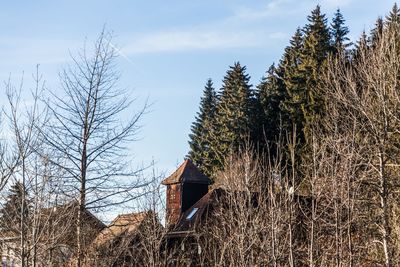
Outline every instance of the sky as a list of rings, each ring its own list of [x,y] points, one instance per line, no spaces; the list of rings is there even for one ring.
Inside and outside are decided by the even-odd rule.
[[[221,87],[222,80],[230,65],[237,61],[246,66],[253,85],[257,85],[270,65],[279,60],[296,28],[305,24],[307,16],[318,3],[330,21],[336,9],[340,8],[350,30],[350,38],[355,41],[364,29],[368,32],[372,27],[377,17],[387,15],[395,1],[378,0],[252,0],[198,0],[182,1],[86,0],[71,0],[39,1],[5,1],[0,11],[0,81],[11,79],[16,84],[24,76],[24,91],[33,87],[32,75],[38,63],[48,91],[59,92],[58,73],[71,61],[70,56],[76,54],[87,42],[90,46],[104,27],[114,34],[113,43],[119,50],[118,68],[121,72],[120,86],[127,89],[136,99],[131,112],[139,110],[147,100],[151,105],[141,122],[141,129],[130,150],[134,156],[134,164],[146,164],[154,160],[159,171],[167,174],[175,169],[183,160],[188,151],[188,136],[191,124],[194,120],[206,80],[211,77],[217,90]],[[0,105],[5,103],[5,88],[0,83]]]

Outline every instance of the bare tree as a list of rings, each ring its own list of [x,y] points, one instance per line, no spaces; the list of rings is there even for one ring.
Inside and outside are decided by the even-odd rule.
[[[357,171],[354,177],[361,182],[362,197],[357,199],[357,208],[361,214],[360,218],[367,218],[363,231],[356,233],[369,232],[365,239],[365,257],[369,257],[370,263],[375,264],[380,263],[385,267],[394,266],[399,254],[397,247],[398,241],[393,233],[394,221],[394,211],[399,205],[399,200],[395,193],[399,191],[399,152],[398,141],[400,137],[399,129],[400,115],[399,75],[400,63],[398,40],[400,34],[398,26],[382,30],[373,47],[366,47],[359,50],[352,67],[344,63],[344,59],[332,60],[329,66],[327,76],[325,80],[329,97],[341,112],[338,121],[339,130],[347,129],[347,133],[353,132],[351,143],[354,144],[356,158],[351,169],[358,165]],[[345,133],[340,131],[338,137],[343,137]],[[350,125],[354,128],[351,132]]]
[[[11,135],[8,141],[13,152],[14,167],[10,173],[9,181],[20,186],[21,196],[17,199],[19,203],[10,211],[2,213],[2,232],[5,237],[20,241],[17,246],[13,240],[14,253],[17,253],[21,266],[50,266],[52,261],[48,261],[51,250],[56,246],[60,245],[61,238],[69,232],[71,227],[65,224],[69,218],[74,218],[73,214],[65,214],[66,209],[55,212],[56,207],[66,202],[59,193],[60,182],[63,172],[60,168],[49,164],[50,151],[45,149],[39,129],[43,129],[47,121],[46,109],[40,106],[39,98],[44,89],[44,81],[39,72],[39,65],[33,75],[34,87],[31,91],[31,98],[27,101],[22,98],[23,90],[23,78],[18,89],[9,80],[6,84],[6,93],[8,100],[8,108],[4,108],[4,113],[9,122]],[[46,150],[44,157],[36,152]]]
[[[37,65],[37,71],[34,77],[35,83],[35,87],[32,91],[32,103],[30,107],[21,108],[21,98],[23,79],[21,79],[20,87],[17,89],[13,86],[10,80],[6,84],[6,90],[9,106],[9,112],[4,112],[9,121],[14,143],[16,164],[12,172],[12,177],[19,180],[22,188],[21,205],[19,219],[20,248],[19,250],[20,254],[21,266],[27,266],[29,258],[29,235],[30,219],[27,211],[31,208],[26,206],[28,202],[28,198],[27,194],[28,188],[34,180],[35,175],[32,170],[34,153],[35,149],[40,144],[39,135],[37,129],[43,126],[45,119],[45,114],[39,108],[38,100],[40,92],[43,88],[43,84],[41,84],[41,77],[39,77],[39,68]]]
[[[230,157],[224,171],[218,175],[219,185],[209,193],[210,197],[208,209],[209,213],[196,230],[198,231],[197,242],[199,248],[193,251],[188,250],[182,262],[193,262],[193,258],[197,258],[201,266],[287,266],[291,260],[287,250],[291,237],[288,230],[290,216],[290,210],[288,204],[290,199],[285,176],[278,163],[272,163],[264,162],[261,157],[257,157],[252,149],[248,149]],[[200,254],[195,256],[191,253]]]
[[[76,266],[81,266],[85,246],[84,241],[84,233],[82,229],[82,215],[85,209],[104,208],[111,204],[116,205],[135,198],[134,190],[141,185],[138,179],[140,170],[131,170],[127,156],[127,146],[129,142],[134,141],[138,130],[140,128],[139,121],[146,109],[146,104],[135,113],[128,108],[133,104],[125,90],[117,88],[119,76],[115,66],[116,52],[111,42],[111,35],[103,31],[95,43],[93,53],[89,53],[85,48],[77,57],[72,57],[73,64],[63,70],[60,75],[63,94],[53,93],[53,100],[47,103],[53,119],[42,133],[45,143],[59,156],[55,159],[50,159],[51,163],[58,165],[66,171],[64,193],[71,197],[76,198],[79,204],[79,212],[77,218],[77,241]],[[123,116],[130,117],[124,124]]]
[[[161,190],[161,176],[156,174],[154,168],[151,182],[143,188],[140,189],[147,193],[135,201],[129,209],[129,213],[118,215],[110,224],[110,225],[99,234],[90,246],[88,253],[86,254],[84,266],[164,266],[166,253],[163,249],[164,243],[164,235],[168,229],[163,227],[159,218],[161,217],[165,208],[164,195],[165,192]]]

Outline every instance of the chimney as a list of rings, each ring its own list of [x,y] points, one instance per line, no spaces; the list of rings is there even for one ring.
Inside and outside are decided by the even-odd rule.
[[[177,223],[181,215],[208,192],[208,185],[211,184],[211,180],[205,175],[189,160],[185,160],[181,166],[170,176],[161,182],[162,184],[167,186],[166,199],[167,210],[166,213],[166,219],[167,225],[172,225]]]

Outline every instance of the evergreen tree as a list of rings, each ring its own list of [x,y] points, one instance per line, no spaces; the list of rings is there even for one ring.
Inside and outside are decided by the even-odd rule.
[[[262,116],[261,121],[262,121],[262,125],[261,129],[264,136],[270,144],[274,143],[278,138],[279,134],[281,130],[281,126],[283,122],[286,118],[283,114],[281,107],[281,105],[284,100],[286,96],[286,91],[282,79],[278,73],[278,71],[274,64],[270,66],[270,67],[266,75],[262,79],[261,83],[257,87],[257,94],[258,100],[261,105],[262,110],[261,111]]]
[[[290,162],[297,165],[287,167],[296,169],[296,175],[295,182],[301,184],[304,180],[306,188],[305,171],[301,167],[309,160],[311,153],[310,146],[312,139],[312,134],[311,130],[314,124],[320,123],[320,119],[324,113],[324,96],[320,86],[320,75],[324,68],[327,59],[332,50],[329,30],[325,16],[321,11],[318,5],[308,17],[309,23],[304,27],[302,31],[298,29],[292,39],[291,44],[285,51],[281,65],[283,70],[283,80],[286,91],[285,99],[282,103],[283,114],[287,114],[286,132],[294,134],[295,128],[296,146],[294,162]],[[289,146],[284,149],[284,157],[289,158]]]
[[[370,37],[368,41],[369,45],[369,46],[374,47],[379,41],[380,36],[382,36],[383,31],[384,27],[384,23],[382,17],[380,17],[376,20],[374,28],[371,31]]]
[[[215,156],[213,150],[211,149],[213,133],[215,126],[215,116],[217,101],[216,93],[211,79],[208,79],[207,83],[206,83],[200,103],[200,109],[191,127],[191,134],[189,135],[190,141],[189,140],[190,150],[187,157],[193,161],[199,168],[204,173],[211,176],[212,174],[213,165],[215,165]]]
[[[366,30],[364,30],[361,35],[361,36],[357,42],[356,41],[355,47],[352,52],[352,59],[353,61],[357,61],[358,58],[360,58],[360,54],[368,48],[368,37],[365,31]]]
[[[29,204],[27,200],[27,193],[24,188],[23,183],[17,182],[11,186],[9,194],[5,203],[3,207],[0,211],[0,218],[1,228],[7,231],[11,231],[17,234],[20,234],[21,225],[22,205],[24,198],[24,209],[23,213],[24,213],[23,217],[25,220],[24,224],[28,223]],[[27,227],[24,228],[27,229]]]
[[[397,3],[395,3],[392,8],[392,9],[387,17],[386,15],[385,21],[385,25],[388,27],[394,26],[395,25],[399,25],[400,23],[400,10],[397,5]]]
[[[287,132],[291,132],[294,124],[296,125],[298,129],[302,129],[301,99],[303,99],[302,94],[304,86],[304,79],[301,75],[299,68],[301,61],[301,55],[303,48],[304,39],[302,30],[298,28],[291,40],[289,46],[285,48],[285,52],[280,63],[280,68],[282,71],[282,76],[284,85],[286,92],[286,97],[283,102],[282,107],[283,111],[288,114],[287,120],[282,124]]]
[[[330,35],[326,17],[321,12],[319,4],[311,13],[308,17],[308,23],[302,30],[298,29],[290,42],[290,46],[286,48],[281,64],[284,85],[286,89],[286,96],[282,106],[284,111],[289,115],[289,119],[286,124],[287,130],[290,133],[295,125],[300,142],[304,144],[307,138],[305,133],[312,123],[314,123],[323,113],[323,96],[318,87],[319,78],[329,54],[332,50]],[[345,31],[340,14],[337,23],[340,34],[337,35],[345,41]]]
[[[330,50],[330,35],[325,14],[322,15],[319,4],[316,7],[307,18],[309,22],[304,29],[304,34],[305,32],[303,55],[304,59],[307,59],[307,57],[310,57],[317,62],[320,66],[327,57]]]
[[[285,77],[290,77],[286,73],[296,69],[297,69],[300,63],[300,57],[303,47],[304,38],[303,33],[301,28],[297,28],[297,29],[290,41],[290,45],[285,48],[285,51],[281,61],[280,62],[280,67],[282,67],[285,74]]]
[[[227,156],[238,151],[242,147],[249,141],[253,141],[251,137],[253,136],[255,127],[254,122],[254,114],[255,102],[254,93],[249,83],[250,77],[246,72],[246,67],[237,62],[231,66],[223,80],[223,84],[222,89],[219,95],[219,102],[217,107],[215,139],[213,145],[213,149],[216,155],[217,163],[212,173],[215,173],[223,168]]]
[[[385,30],[390,34],[394,34],[400,31],[400,10],[397,5],[397,3],[395,3],[392,8],[388,16],[387,15],[384,22]],[[400,42],[400,38],[399,34],[396,34],[396,43],[398,43]],[[400,48],[397,48],[398,53],[400,56]]]
[[[345,21],[342,14],[338,8],[334,15],[334,17],[331,24],[331,35],[333,39],[332,41],[332,45],[334,53],[344,52],[351,44],[347,35],[349,33],[349,29],[344,25]]]
[[[301,55],[301,62],[299,66],[299,74],[301,77],[304,84],[300,84],[302,92],[299,95],[300,99],[302,116],[301,117],[302,122],[298,123],[304,127],[302,127],[305,137],[307,143],[309,126],[316,122],[321,115],[323,115],[323,97],[319,87],[318,86],[319,78],[326,60],[331,50],[329,30],[327,26],[327,20],[324,14],[321,13],[320,6],[317,6],[308,17],[309,24],[306,25],[304,31],[305,35],[304,44]]]

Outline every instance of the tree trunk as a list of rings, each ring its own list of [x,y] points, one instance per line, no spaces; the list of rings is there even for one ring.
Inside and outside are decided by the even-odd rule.
[[[385,261],[385,267],[392,267],[391,257],[391,253],[390,236],[391,229],[389,219],[389,213],[388,200],[389,196],[388,191],[388,187],[387,174],[386,176],[384,153],[380,150],[379,157],[379,162],[380,188],[381,186],[380,195],[380,202],[382,213],[383,224],[382,229],[382,241],[384,253]]]
[[[21,253],[20,251],[21,263],[21,267],[25,267],[26,265],[26,257],[25,244],[26,242],[25,237],[26,239],[25,232],[25,219],[26,221],[25,214],[25,201],[26,197],[25,190],[25,170],[26,172],[25,165],[25,160],[23,157],[22,162],[22,197],[21,201],[20,222],[20,247]]]
[[[78,206],[77,227],[77,262],[76,267],[80,267],[82,266],[83,254],[83,235],[84,235],[82,227],[83,225],[83,215],[85,210],[86,202],[86,181],[87,161],[87,157],[86,153],[87,151],[86,147],[87,143],[85,142],[83,146],[81,166],[81,174],[80,193]]]

